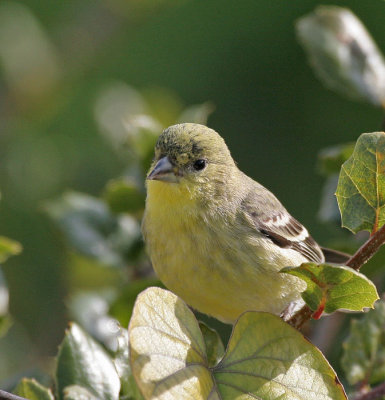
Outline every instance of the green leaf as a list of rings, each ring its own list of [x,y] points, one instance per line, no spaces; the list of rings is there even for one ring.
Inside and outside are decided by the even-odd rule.
[[[219,399],[213,378],[207,366],[204,340],[200,330],[199,325],[192,312],[181,299],[170,292],[159,288],[149,288],[140,294],[137,299],[129,327],[129,336],[130,356],[132,371],[136,381],[145,399],[157,399],[166,391],[171,399],[181,399],[185,398],[200,399]]]
[[[19,254],[22,250],[22,246],[17,242],[8,238],[1,236],[0,237],[0,263],[4,262],[11,256]]]
[[[73,385],[66,387],[63,392],[64,394],[64,400],[99,400],[99,397],[96,396],[89,391],[85,388],[78,385]]]
[[[378,106],[382,106],[385,99],[385,63],[382,55],[371,37],[359,19],[348,9],[332,6],[320,6],[313,12],[298,20],[296,27],[299,40],[308,54],[311,65],[320,79],[325,85],[339,93],[355,100],[363,100]]]
[[[105,200],[109,206],[110,210],[115,213],[136,213],[144,209],[145,197],[144,193],[140,190],[134,182],[123,179],[116,179],[110,181],[107,185],[103,196]]]
[[[54,397],[51,391],[33,379],[23,378],[18,384],[13,393],[19,396],[21,396],[29,400],[54,400]]]
[[[47,203],[46,208],[47,212],[58,225],[66,236],[70,244],[79,252],[93,258],[106,265],[121,267],[126,266],[126,256],[141,237],[140,226],[137,220],[131,216],[125,215],[117,216],[111,213],[105,203],[98,199],[84,194],[73,192],[68,192],[58,199]]]
[[[56,381],[57,388],[60,400],[64,398],[64,389],[69,386],[76,385],[80,386],[84,388],[101,400],[114,400],[119,398],[120,382],[114,363],[102,347],[97,343],[77,325],[72,323],[60,347],[57,360]]]
[[[354,385],[361,382],[366,381],[371,384],[375,384],[385,380],[385,302],[382,300],[376,303],[375,308],[367,313],[359,320],[351,320],[350,334],[343,344],[344,352],[341,361],[346,377],[350,384]]]
[[[347,399],[342,386],[339,382],[337,376],[320,351],[314,346],[298,331],[284,322],[277,316],[263,312],[247,312],[242,315],[234,327],[225,355],[221,362],[212,370],[222,399],[253,398],[266,400],[281,399],[299,400],[340,399]]]
[[[210,368],[208,364],[204,340],[194,315],[184,302],[171,292],[158,288],[149,288],[138,296],[129,328],[130,357],[133,374],[145,398],[150,399],[166,398],[171,399],[221,399],[226,400],[256,398],[264,400],[282,399],[301,400],[326,399],[335,400],[346,399],[344,391],[331,367],[318,349],[306,340],[298,331],[282,321],[279,317],[263,312],[247,312],[242,315],[235,326],[225,355],[216,367]]]
[[[316,311],[331,313],[337,310],[342,309],[357,311],[361,311],[367,307],[373,308],[374,302],[379,298],[374,284],[364,275],[346,266],[334,266],[325,264],[304,263],[298,267],[286,267],[280,272],[288,273],[304,280],[307,284],[306,290],[302,293],[302,297],[312,310]]]
[[[203,322],[199,320],[199,326],[201,330],[205,342],[208,365],[211,367],[217,364],[224,354],[225,350],[221,339],[217,331],[211,328]]]
[[[362,230],[375,231],[383,225],[385,221],[385,132],[375,132],[373,133],[365,133],[360,136],[357,142],[352,156],[342,165],[336,194],[342,218],[342,226],[347,228],[355,233]]]

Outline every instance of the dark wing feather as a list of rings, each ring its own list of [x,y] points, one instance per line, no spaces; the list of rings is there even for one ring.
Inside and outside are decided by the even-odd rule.
[[[265,236],[270,239],[273,243],[282,248],[292,249],[297,251],[305,257],[308,261],[318,263],[324,262],[324,256],[320,247],[301,224],[296,219],[291,216],[271,192],[260,194],[262,190],[258,190],[248,195],[243,202],[243,206],[244,210],[252,219],[256,228]]]
[[[283,225],[274,225],[274,220],[276,216],[279,221],[280,214],[276,215],[264,220],[255,221],[256,225],[262,234],[269,238],[277,245],[283,248],[289,248],[297,251],[311,262],[320,263],[324,262],[324,257],[322,251],[319,246],[315,241],[308,233],[306,229],[295,219],[286,212],[283,217],[287,222]]]

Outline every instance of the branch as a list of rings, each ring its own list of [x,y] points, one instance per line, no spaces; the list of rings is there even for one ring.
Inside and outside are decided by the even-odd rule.
[[[382,398],[383,395],[385,395],[385,383],[382,383],[373,389],[369,392],[362,394],[358,394],[355,398],[354,396],[354,400],[374,400]]]
[[[380,229],[369,238],[357,251],[347,262],[346,265],[358,271],[379,249],[385,242],[385,224]]]
[[[346,265],[358,271],[379,249],[385,242],[385,224],[380,229],[369,238],[356,252],[347,262]],[[286,316],[284,313],[283,319],[295,328],[300,329],[304,323],[310,319],[313,313],[313,312],[308,305],[304,305],[298,312],[291,316]]]
[[[0,390],[0,400],[29,400],[27,399],[22,397],[6,392],[2,390]]]

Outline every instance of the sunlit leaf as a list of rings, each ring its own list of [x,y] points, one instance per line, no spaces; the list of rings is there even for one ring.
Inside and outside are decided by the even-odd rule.
[[[328,399],[332,400],[347,399],[344,390],[333,370],[319,350],[303,337],[301,333],[284,322],[277,316],[262,312],[247,312],[242,315],[234,327],[224,358],[213,370],[213,374],[222,399],[230,400],[238,398],[246,399],[251,398],[267,400],[279,399],[302,400],[324,400]]]
[[[208,368],[207,363],[204,340],[197,321],[192,312],[181,299],[166,290],[158,288],[149,288],[140,294],[135,305],[129,328],[129,340],[132,371],[145,399],[178,399],[189,398],[198,400],[219,398],[211,372]]]
[[[22,246],[17,242],[8,238],[1,236],[0,237],[0,263],[4,262],[11,256],[19,254],[22,250]]]
[[[135,213],[144,209],[145,196],[144,193],[140,190],[135,183],[128,181],[124,179],[117,179],[109,182],[105,190],[104,194],[104,198],[107,203],[112,211],[116,213],[120,213],[124,212],[129,213]]]
[[[195,317],[185,303],[171,292],[158,288],[149,288],[138,296],[129,328],[130,357],[134,376],[146,399],[220,399],[227,400],[253,398],[265,400],[281,399],[302,400],[335,400],[346,399],[343,389],[334,372],[321,353],[296,330],[274,315],[261,312],[248,312],[242,315],[235,326],[225,356],[216,366],[210,368],[208,364],[204,340]]]
[[[132,374],[131,369],[129,362],[128,332],[126,329],[120,328],[120,334],[117,339],[118,346],[116,351],[114,355],[114,362],[119,376],[121,381],[121,388],[120,397],[129,400],[142,400],[143,398],[135,381]]]
[[[375,231],[383,225],[385,221],[385,132],[363,133],[357,141],[353,154],[342,166],[337,189],[336,194],[342,218],[342,225],[355,233],[362,230]]]
[[[141,236],[139,222],[129,215],[116,216],[112,214],[104,202],[96,198],[84,194],[73,192],[68,192],[58,199],[47,203],[46,210],[58,225],[66,236],[71,245],[78,251],[88,256],[96,259],[103,264],[122,267],[126,265],[125,256],[137,242]]]
[[[298,277],[304,280],[307,284],[306,290],[302,293],[302,297],[312,310],[320,314],[324,311],[330,313],[340,309],[344,309],[354,311],[361,311],[365,308],[369,307],[373,307],[375,301],[379,298],[377,292],[375,285],[364,275],[348,267],[342,266],[335,266],[324,264],[305,263],[298,267],[289,267],[285,268],[281,271]]]
[[[57,359],[56,384],[60,399],[64,399],[64,390],[69,386],[77,385],[84,388],[101,400],[114,400],[119,398],[120,384],[120,380],[112,360],[102,347],[97,343],[77,325],[72,323],[60,347]]]
[[[64,400],[99,400],[100,398],[92,393],[88,390],[85,388],[78,385],[72,385],[67,387],[63,389],[64,396]]]
[[[223,356],[225,351],[222,341],[217,331],[211,328],[203,322],[199,320],[199,326],[201,330],[205,342],[206,350],[208,365],[211,367],[216,365]]]
[[[382,55],[371,37],[359,19],[348,9],[332,6],[320,6],[313,12],[300,19],[296,26],[299,39],[308,54],[310,62],[316,73],[324,84],[339,93],[354,99],[367,101],[378,106],[383,105],[385,98],[385,63]]]
[[[385,302],[383,300],[376,302],[375,309],[368,312],[359,320],[351,320],[350,334],[343,344],[344,353],[341,362],[349,383],[353,385],[367,380],[371,384],[379,383],[385,380]]]
[[[54,397],[51,391],[33,379],[23,378],[18,384],[14,391],[14,394],[21,396],[29,400],[54,400]]]

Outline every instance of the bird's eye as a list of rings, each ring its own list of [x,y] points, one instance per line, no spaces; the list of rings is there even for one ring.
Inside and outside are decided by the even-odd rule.
[[[205,168],[206,164],[206,160],[200,159],[199,159],[194,162],[193,167],[196,171],[203,170]]]

